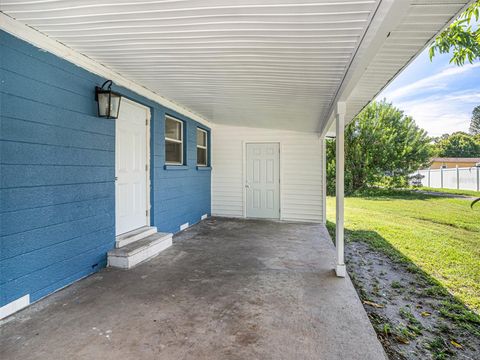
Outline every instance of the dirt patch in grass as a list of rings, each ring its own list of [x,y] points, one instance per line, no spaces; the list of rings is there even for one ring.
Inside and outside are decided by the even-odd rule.
[[[395,249],[375,232],[347,231],[346,255],[348,271],[373,325],[390,359],[447,359],[451,358],[468,359],[480,359],[480,317],[452,295],[443,287]],[[333,234],[332,225],[328,225]]]

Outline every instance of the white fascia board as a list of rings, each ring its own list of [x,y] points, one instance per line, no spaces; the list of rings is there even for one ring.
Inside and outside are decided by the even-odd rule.
[[[340,101],[346,101],[354,89],[369,64],[383,44],[389,33],[398,26],[405,16],[409,8],[409,1],[382,0],[375,11],[357,48],[340,86],[328,110],[322,118],[328,120],[321,124],[320,133],[324,135],[329,132],[334,120],[334,115],[336,104]],[[345,119],[346,124],[352,119]]]
[[[337,95],[329,110],[327,117],[328,121],[324,123],[320,130],[321,137],[335,137],[336,133],[334,121],[335,120],[334,111],[336,102],[341,100],[346,101],[348,107],[348,97],[354,89],[361,77],[366,67],[364,67],[363,71],[359,73],[355,83],[351,83],[349,91],[337,94]],[[433,36],[431,38],[410,60],[401,67],[393,77],[388,80],[372,99],[373,99],[379,94],[401,74],[403,70],[407,67],[428,47],[432,40],[454,22],[457,17],[465,11],[470,5],[472,1],[469,1],[462,9],[452,16],[452,18]],[[393,13],[394,18],[398,16],[392,27],[387,21],[387,25],[391,29],[386,32],[383,40],[385,40],[387,34],[397,26],[400,24],[400,20],[407,14],[404,13],[400,16],[394,12],[389,11],[390,17]],[[376,49],[374,54],[369,50],[371,56],[368,61],[371,61],[376,52],[380,49],[381,44]],[[409,2],[398,1],[396,5],[404,5]],[[345,124],[347,125],[352,119],[346,119]],[[408,12],[408,8],[403,10]],[[386,24],[384,20],[382,24]]]
[[[18,311],[26,307],[30,304],[30,295],[28,294],[26,295],[21,297],[1,307],[0,308],[0,319],[2,319],[13,314]]]
[[[208,127],[212,127],[212,123],[198,114],[152,91],[141,85],[126,78],[122,75],[114,71],[92,59],[47,36],[39,31],[16,20],[1,12],[0,13],[0,29],[5,31],[39,48],[51,53],[101,77],[112,80],[117,85],[126,88],[159,104],[186,116]]]

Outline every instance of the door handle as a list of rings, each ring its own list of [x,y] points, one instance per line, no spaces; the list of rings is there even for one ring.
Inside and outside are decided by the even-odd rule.
[[[247,184],[246,183],[245,188],[249,189],[250,187],[251,186]]]

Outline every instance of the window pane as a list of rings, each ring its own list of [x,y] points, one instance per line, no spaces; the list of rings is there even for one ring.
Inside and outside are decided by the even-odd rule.
[[[206,166],[207,164],[207,149],[197,148],[197,165],[201,165]]]
[[[176,121],[167,117],[166,119],[165,126],[165,137],[172,139],[181,140],[182,140],[181,131],[181,123],[178,121]]]
[[[169,163],[182,163],[182,145],[181,143],[177,143],[166,140],[165,144],[166,154],[166,162]]]
[[[203,131],[199,129],[197,129],[197,145],[204,146],[206,146],[206,132]]]

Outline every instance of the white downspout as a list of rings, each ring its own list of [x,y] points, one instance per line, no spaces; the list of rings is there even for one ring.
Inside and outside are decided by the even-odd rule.
[[[322,220],[324,225],[326,225],[327,221],[327,212],[326,208],[327,192],[327,185],[326,170],[327,166],[326,145],[326,141],[325,137],[323,137],[319,140],[321,141],[322,156],[321,160],[322,164],[321,163],[322,177],[321,179],[322,183]]]
[[[345,161],[344,154],[344,130],[345,126],[346,104],[345,102],[338,102],[336,108],[336,175],[336,246],[337,254],[336,275],[339,277],[346,277],[346,269],[344,261],[344,165]]]

